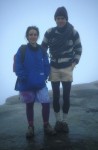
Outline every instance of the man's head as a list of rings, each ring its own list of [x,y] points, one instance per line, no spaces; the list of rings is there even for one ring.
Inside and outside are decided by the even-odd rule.
[[[68,20],[68,15],[67,11],[65,7],[58,7],[54,15],[54,18],[58,27],[63,27],[66,23]]]

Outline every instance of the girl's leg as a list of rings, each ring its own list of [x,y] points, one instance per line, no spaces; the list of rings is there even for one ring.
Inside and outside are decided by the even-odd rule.
[[[33,122],[34,118],[34,113],[33,109],[35,97],[35,93],[32,91],[27,91],[23,92],[20,92],[20,97],[22,101],[26,104],[26,113],[28,124],[28,130],[26,134],[26,138],[30,138],[34,136],[34,120]]]
[[[34,123],[34,119],[33,121],[34,117],[34,109],[33,111],[34,102],[30,102],[32,103],[26,103],[26,114],[29,126],[32,127],[33,127]]]
[[[44,133],[47,134],[51,135],[55,134],[54,130],[49,123],[49,119],[50,109],[50,100],[48,91],[47,87],[44,87],[44,88],[37,92],[37,99],[42,105],[42,113],[43,123]]]
[[[42,103],[42,114],[44,126],[44,132],[47,134],[51,135],[55,135],[57,133],[55,131],[49,123],[49,119],[50,109],[50,103]]]
[[[42,114],[44,126],[49,123],[49,119],[50,109],[50,103],[42,103]]]

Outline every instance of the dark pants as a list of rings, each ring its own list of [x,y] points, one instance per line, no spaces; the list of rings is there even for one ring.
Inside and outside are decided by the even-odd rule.
[[[33,126],[34,124],[34,107],[33,109],[34,105],[34,102],[30,103],[27,103],[26,106],[26,113],[29,126]],[[42,103],[42,116],[44,125],[48,123],[49,121],[50,107],[50,103]]]
[[[63,108],[63,113],[68,113],[70,105],[70,94],[71,86],[71,82],[62,82],[63,94],[63,105],[62,110]],[[51,82],[52,86],[53,96],[53,104],[54,112],[58,113],[60,110],[60,101],[59,103],[60,97],[60,82],[58,81],[56,82]]]

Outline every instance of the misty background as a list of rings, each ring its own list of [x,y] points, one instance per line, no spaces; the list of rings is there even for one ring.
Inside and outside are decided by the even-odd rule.
[[[47,29],[56,25],[54,19],[54,14],[57,8],[63,6],[65,6],[68,12],[69,20],[69,21],[75,28],[78,32],[79,32],[83,49],[82,58],[81,56],[80,62],[76,67],[73,74],[74,78],[73,84],[87,83],[90,82],[98,80],[98,67],[97,63],[98,57],[98,44],[97,46],[98,40],[98,1],[96,0],[53,0],[48,0],[50,1],[42,0],[35,0],[37,1],[29,0],[0,0],[0,62],[1,60],[0,67],[0,104],[4,103],[7,97],[19,94],[14,89],[16,78],[15,74],[13,72],[13,57],[16,52],[20,46],[22,44],[26,44],[27,42],[25,37],[25,33],[28,26],[35,25],[39,28],[40,32],[40,36],[38,42],[40,44],[43,38],[44,34]],[[48,84],[48,88],[51,89],[51,85],[49,81]]]

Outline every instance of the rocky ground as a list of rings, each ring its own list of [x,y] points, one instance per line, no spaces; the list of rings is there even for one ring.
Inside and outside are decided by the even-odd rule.
[[[27,122],[25,112],[25,105],[21,103],[18,96],[13,96],[7,99],[5,104],[1,106],[0,107],[0,150],[53,150],[98,150],[98,83],[96,80],[96,82],[85,84],[81,84],[72,86],[71,95],[71,105],[69,113],[67,120],[69,126],[69,130],[70,130],[69,134],[60,133],[53,137],[51,137],[44,135],[43,130],[43,126],[41,114],[41,105],[37,103],[36,103],[34,108],[35,114],[35,135],[33,139],[31,140],[26,140],[25,135],[27,128]],[[55,123],[55,119],[52,107],[52,103],[51,106],[50,123],[51,123],[53,127]],[[52,101],[52,95],[50,91],[50,97]],[[62,90],[61,92],[61,103],[62,101]]]

